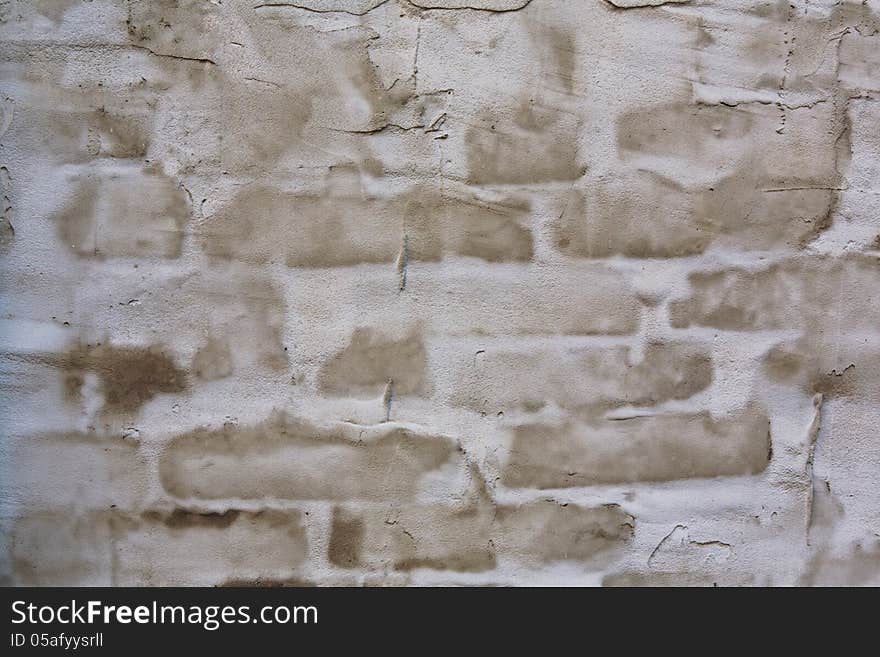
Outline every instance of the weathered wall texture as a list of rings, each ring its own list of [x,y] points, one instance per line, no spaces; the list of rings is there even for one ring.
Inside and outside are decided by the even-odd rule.
[[[6,0],[0,4],[2,236],[2,316],[0,322],[3,584],[680,584],[693,585],[880,584],[880,0],[296,0],[285,2],[170,0]]]

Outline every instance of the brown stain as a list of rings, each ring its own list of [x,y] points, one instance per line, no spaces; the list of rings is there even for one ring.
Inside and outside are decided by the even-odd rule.
[[[559,218],[551,224],[554,244],[561,252],[574,257],[601,258],[619,255],[635,258],[685,257],[702,253],[712,244],[742,248],[767,249],[773,247],[802,249],[831,225],[838,195],[827,187],[836,181],[837,175],[820,168],[814,178],[774,178],[763,172],[761,163],[753,161],[711,183],[687,188],[676,181],[654,172],[623,169],[588,182],[585,188],[571,190]],[[745,158],[759,160],[760,149],[756,149]]]
[[[567,256],[589,258],[602,258],[620,254],[632,258],[658,258],[681,257],[702,253],[712,241],[714,234],[693,219],[693,197],[677,183],[660,175],[648,172],[622,173],[591,182],[586,190],[571,190],[561,215],[552,225],[552,236],[556,247]]]
[[[210,256],[263,264],[270,262],[283,262],[289,266],[320,267],[347,266],[357,264],[391,262],[399,246],[401,221],[381,211],[381,203],[351,189],[351,170],[329,170],[325,191],[319,194],[295,194],[268,187],[257,186],[246,189],[210,219],[204,233],[204,247]]]
[[[830,20],[829,30],[834,31],[844,27],[854,28],[861,35],[875,35],[880,33],[880,13],[870,6],[868,2],[855,0],[836,4],[832,9]]]
[[[265,172],[290,153],[302,154],[304,132],[313,112],[310,90],[278,86],[249,84],[245,81],[222,79],[224,113],[219,118],[221,126],[220,160],[224,170],[237,174],[256,174]],[[254,122],[254,116],[260,116],[260,121]]]
[[[154,170],[146,168],[137,172],[80,177],[74,180],[74,190],[66,206],[53,217],[60,239],[74,253],[83,258],[144,257],[176,258],[180,255],[184,229],[190,217],[189,202],[185,193],[173,180]]]
[[[573,90],[578,52],[575,35],[567,29],[555,26],[545,25],[536,26],[531,24],[529,27],[534,46],[540,55],[542,77],[553,81],[558,84],[565,93],[571,94]]]
[[[206,499],[407,499],[415,494],[422,476],[457,458],[454,441],[443,437],[419,434],[404,428],[386,425],[371,427],[343,424],[324,427],[293,419],[283,414],[277,414],[262,423],[252,426],[228,426],[215,430],[205,428],[177,436],[162,453],[159,464],[160,479],[166,491],[175,497]]]
[[[764,372],[774,382],[800,388],[809,395],[821,393],[826,397],[869,397],[880,393],[880,385],[873,374],[880,363],[880,353],[868,344],[843,340],[829,342],[820,334],[808,334],[798,340],[778,344],[768,352],[763,363]]]
[[[141,159],[146,157],[150,143],[150,127],[145,119],[137,116],[128,116],[111,112],[102,106],[95,110],[87,121],[88,127],[88,138],[87,149],[90,155],[126,159]]]
[[[719,106],[699,105],[688,101],[660,104],[643,109],[638,109],[624,114],[619,118],[617,126],[617,144],[622,157],[627,158],[637,154],[645,154],[674,157],[699,162],[709,148],[720,148],[717,144],[736,141],[746,138],[752,128],[752,115],[742,109]]]
[[[59,236],[64,244],[75,252],[85,255],[95,254],[94,227],[98,190],[95,184],[80,183],[75,188],[64,210],[57,214],[54,218],[57,224]]]
[[[354,56],[355,62],[347,71],[347,81],[356,94],[360,96],[370,108],[366,120],[357,126],[357,130],[366,132],[381,129],[391,124],[393,119],[412,102],[418,104],[419,98],[416,92],[416,79],[414,74],[405,80],[397,80],[386,88],[379,77],[377,68],[369,56],[368,41],[356,40],[347,46]],[[358,50],[363,53],[358,57]]]
[[[615,505],[584,507],[547,500],[515,505],[494,506],[490,497],[482,494],[463,506],[424,505],[402,506],[390,514],[377,510],[349,511],[358,521],[358,559],[340,565],[350,568],[380,569],[390,567],[399,572],[409,572],[419,569],[476,573],[495,569],[498,555],[502,554],[520,563],[539,564],[565,561],[596,563],[632,543],[635,519]]]
[[[769,293],[763,281],[772,277],[777,268],[773,265],[767,270],[758,274],[736,269],[724,272],[694,272],[689,275],[689,281],[696,294],[685,301],[675,301],[670,304],[670,315],[671,323],[674,328],[684,328],[690,325],[692,314],[697,323],[723,329],[740,330],[759,325],[760,319],[760,308],[754,308],[758,304],[753,300]]]
[[[228,340],[217,336],[209,336],[203,345],[197,350],[192,359],[191,372],[198,380],[209,381],[225,378],[233,372],[233,358]]]
[[[390,568],[400,572],[409,572],[419,569],[444,570],[463,572],[482,572],[493,569],[496,564],[494,548],[490,541],[489,528],[490,520],[485,507],[447,507],[440,505],[420,506],[402,506],[390,516],[378,510],[355,511],[364,530],[357,561],[346,566],[370,569]]]
[[[248,24],[251,40],[246,49],[255,48],[254,57],[273,62],[273,70],[246,72],[242,77],[212,72],[223,99],[223,112],[216,117],[221,126],[222,140],[220,147],[222,168],[229,173],[254,175],[269,172],[284,166],[296,167],[313,162],[316,147],[326,154],[339,152],[349,137],[380,132],[387,128],[420,126],[429,105],[435,102],[435,93],[416,94],[416,75],[398,79],[386,87],[370,54],[375,33],[365,28],[325,31],[287,21],[282,18],[260,16]],[[291,41],[299,45],[296,52],[287,50]],[[369,155],[366,159],[373,164],[375,158]],[[259,123],[251,120],[260,115]]]
[[[362,546],[364,538],[364,523],[362,518],[345,509],[336,507],[333,511],[331,530],[328,551],[328,559],[331,564],[344,568],[356,567],[360,563]]]
[[[16,586],[84,586],[110,582],[109,562],[110,558],[109,544],[110,534],[107,524],[93,515],[58,511],[40,511],[33,510],[28,515],[16,518],[2,528],[8,551],[7,559],[11,570],[10,576]]]
[[[477,258],[489,262],[530,261],[533,255],[533,236],[527,222],[532,207],[528,199],[511,195],[490,201],[467,195],[455,195],[426,188],[419,188],[409,195],[393,201],[404,218],[403,222],[413,260],[436,261],[447,255],[457,255]]]
[[[368,327],[358,327],[352,334],[349,344],[323,365],[318,376],[319,385],[323,393],[340,396],[378,397],[382,395],[388,380],[393,381],[395,395],[423,395],[430,390],[428,375],[427,354],[421,335],[415,332],[398,339],[390,338]]]
[[[10,245],[14,239],[15,231],[12,222],[13,211],[12,194],[12,180],[7,167],[0,165],[0,248],[4,249]]]
[[[785,104],[799,93],[820,96],[823,100],[808,107],[777,105],[776,129],[756,142],[763,156],[764,181],[761,186],[780,189],[795,188],[785,199],[781,194],[773,195],[787,205],[793,205],[791,215],[806,223],[799,238],[791,234],[787,237],[798,246],[804,247],[833,224],[840,200],[840,189],[848,187],[847,174],[852,153],[849,101],[854,95],[847,87],[851,71],[847,69],[844,36],[848,34],[871,34],[878,24],[877,18],[869,8],[852,3],[839,3],[830,10],[830,15],[808,12],[801,13],[784,1],[763,15],[767,22],[758,26],[751,36],[750,58],[760,60],[764,74],[760,80],[766,88],[779,92]],[[816,190],[812,199],[798,199],[808,190]],[[790,232],[798,226],[794,221],[785,227],[781,221],[779,226]],[[830,54],[826,44],[839,41],[836,51]],[[770,213],[786,209],[778,202],[770,207]],[[823,64],[836,59],[834,70],[830,70]]]
[[[123,302],[114,312],[126,321],[136,321],[144,334],[154,336],[157,343],[186,345],[179,368],[189,370],[193,385],[201,381],[212,381],[240,374],[258,372],[262,375],[273,376],[288,369],[290,350],[285,343],[286,304],[277,285],[236,265],[179,270],[171,269],[151,277],[149,283],[139,280],[128,280],[115,287],[114,296]],[[74,325],[87,325],[90,319],[87,310],[74,316]],[[125,300],[137,300],[137,304],[126,304]]]
[[[763,250],[778,247],[801,250],[832,225],[838,202],[837,188],[844,187],[851,151],[846,103],[839,89],[839,83],[821,76],[807,83],[791,67],[817,68],[822,58],[810,64],[810,55],[804,54],[798,62],[791,62],[792,53],[811,50],[807,43],[826,43],[823,34],[798,33],[797,39],[784,30],[794,29],[786,2],[782,24],[759,25],[761,46],[770,48],[770,54],[746,57],[757,71],[754,83],[782,94],[784,100],[777,105],[745,99],[693,100],[690,91],[678,93],[680,99],[630,111],[618,118],[616,138],[621,161],[635,161],[641,168],[652,166],[671,176],[678,166],[695,167],[704,173],[718,170],[716,180],[679,191],[663,190],[654,195],[637,189],[633,192],[648,217],[657,216],[661,226],[647,235],[645,250],[621,245],[639,231],[640,222],[624,223],[622,236],[611,234],[612,252],[645,257],[688,255],[703,251],[712,242],[720,246]],[[788,109],[786,90],[806,92],[808,83],[811,92],[831,97],[808,108]],[[590,235],[593,248],[602,253],[605,227],[601,222]],[[783,80],[775,81],[768,72],[784,70]]]
[[[573,181],[584,175],[586,168],[580,159],[577,138],[582,128],[582,119],[556,107],[539,103],[533,98],[523,97],[517,105],[505,108],[498,114],[484,114],[476,125],[468,129],[466,136],[467,162],[468,169],[467,182],[473,185],[527,184],[557,181]]]
[[[496,565],[496,558],[494,552],[488,549],[478,548],[436,558],[432,557],[412,558],[402,559],[395,562],[393,566],[395,570],[407,572],[418,569],[445,570],[460,572],[483,572],[494,569]]]
[[[438,261],[448,256],[476,257],[491,262],[531,260],[533,252],[533,237],[529,226],[530,206],[527,200],[514,196],[488,201],[473,196],[445,194],[434,188],[418,186],[405,193],[385,198],[372,195],[362,189],[359,168],[348,166],[330,168],[322,189],[303,193],[294,193],[258,185],[243,191],[211,218],[203,231],[203,246],[211,257],[256,263],[283,262],[292,267],[334,267],[392,262],[397,256],[403,236],[407,238],[409,260]]]
[[[748,11],[755,16],[763,19],[778,23],[785,23],[789,15],[789,6],[790,4],[788,0],[765,0],[765,1],[757,3]]]
[[[780,382],[787,382],[792,380],[802,373],[804,366],[802,354],[796,352],[783,346],[778,346],[770,350],[764,360],[764,366],[765,370],[772,380]]]
[[[554,44],[554,50],[556,61],[556,69],[558,77],[562,80],[564,90],[568,93],[572,93],[577,62],[577,43],[574,34],[560,29],[552,29],[550,32],[551,39]]]
[[[106,80],[85,80],[76,84],[65,82],[64,62],[52,58],[36,60],[29,57],[14,57],[10,64],[12,77],[27,90],[16,101],[16,116],[27,116],[27,122],[18,119],[9,125],[8,136],[30,149],[37,149],[55,165],[98,163],[108,164],[125,163],[133,164],[146,158],[151,145],[158,106],[169,92],[169,84],[151,76],[149,80],[143,76],[127,82],[110,82]]]
[[[298,511],[290,512],[276,509],[244,510],[232,508],[222,512],[200,511],[180,507],[170,510],[148,510],[141,513],[139,518],[117,513],[108,516],[120,527],[136,526],[140,523],[148,525],[160,524],[170,530],[196,530],[225,531],[234,525],[258,525],[267,529],[291,528],[294,535],[301,532],[301,516]]]
[[[149,47],[153,52],[182,57],[209,58],[216,38],[216,25],[221,18],[219,9],[214,3],[197,0],[153,0],[145,3],[136,1],[127,2],[127,16],[125,24],[132,43]]]
[[[702,19],[698,19],[695,25],[695,36],[693,40],[693,47],[702,50],[711,47],[717,42],[709,29],[707,29]]]
[[[780,89],[786,76],[785,67],[790,45],[788,37],[790,4],[787,0],[777,0],[756,5],[749,13],[760,20],[754,21],[743,48],[743,55],[756,74],[756,86],[776,90]]]
[[[292,577],[283,579],[262,578],[250,579],[233,579],[227,580],[217,586],[227,588],[310,588],[319,586],[314,581]]]
[[[69,371],[64,374],[62,383],[64,398],[73,403],[78,404],[83,400],[81,395],[82,387],[85,383],[84,371]]]
[[[643,359],[635,365],[626,367],[622,387],[631,392],[618,401],[636,405],[647,405],[670,399],[686,399],[707,388],[711,384],[713,377],[713,366],[711,356],[699,347],[693,348],[685,344],[669,343],[650,343],[645,349]]]
[[[642,359],[634,362],[628,346],[558,350],[536,350],[529,353],[494,350],[483,355],[479,372],[469,365],[460,371],[461,382],[452,398],[453,403],[488,414],[520,408],[527,410],[541,408],[550,402],[587,417],[593,417],[607,410],[628,405],[647,406],[674,399],[686,399],[707,388],[713,380],[713,363],[708,350],[700,346],[681,343],[651,343],[645,347]]]
[[[260,277],[236,276],[208,279],[187,281],[182,285],[190,302],[184,308],[185,312],[192,313],[191,308],[196,306],[207,311],[204,315],[200,312],[199,338],[203,340],[193,357],[191,365],[194,373],[199,380],[215,380],[255,365],[276,372],[286,371],[289,363],[288,351],[284,343],[286,311],[285,304],[278,287]],[[190,313],[188,320],[194,319]],[[175,291],[175,295],[183,293]]]
[[[5,476],[5,484],[11,489],[23,491],[29,509],[50,509],[71,512],[78,509],[107,508],[113,505],[122,508],[138,507],[146,494],[150,475],[148,461],[137,439],[123,437],[122,432],[100,433],[89,431],[29,435],[20,439],[10,440],[7,451],[10,467]]]
[[[715,420],[707,413],[649,416],[558,426],[539,424],[522,425],[514,429],[510,457],[503,470],[502,481],[509,487],[559,488],[647,481],[658,482],[684,479],[757,474],[764,471],[770,460],[769,420],[761,409],[752,407],[731,418]]]
[[[5,215],[0,218],[0,247],[6,247],[12,243],[15,233],[14,228],[10,220]]]
[[[239,518],[240,514],[239,510],[230,510],[223,512],[196,512],[183,509],[175,509],[169,514],[156,511],[145,511],[142,516],[144,520],[150,523],[160,522],[170,529],[191,529],[195,528],[217,530],[227,529],[231,525]]]
[[[158,395],[182,392],[188,388],[187,373],[178,368],[171,356],[158,346],[142,347],[119,347],[99,344],[95,345],[77,345],[61,357],[60,364],[64,377],[65,393],[72,401],[79,401],[85,373],[93,373],[98,377],[104,400],[103,412],[114,414],[136,414],[143,405]]]
[[[625,547],[631,543],[635,529],[635,518],[614,504],[591,508],[570,504],[561,504],[553,500],[544,500],[521,506],[500,506],[495,521],[498,528],[496,535],[496,545],[502,554],[518,554],[527,559],[533,559],[541,563],[569,560],[587,561]]]
[[[824,187],[824,181],[785,181],[781,183],[758,175],[753,168],[746,167],[735,174],[725,177],[697,196],[695,211],[697,221],[718,233],[732,236],[737,244],[752,248],[786,247],[794,249],[802,248],[830,226],[836,195]],[[785,187],[798,188],[785,192]]]
[[[753,271],[742,268],[690,273],[689,280],[692,292],[688,298],[670,302],[669,309],[671,325],[676,328],[698,325],[727,330],[788,329],[799,327],[814,333],[827,326],[839,326],[845,317],[853,331],[861,327],[873,329],[880,320],[876,305],[865,304],[861,313],[855,313],[845,305],[839,291],[847,289],[847,295],[869,299],[876,295],[876,283],[880,267],[880,260],[868,256],[852,255],[840,258],[814,257],[807,261],[794,258]]]
[[[120,512],[104,515],[103,520],[109,524],[112,540],[114,581],[118,585],[137,583],[144,585],[215,585],[231,579],[252,580],[260,579],[275,580],[293,576],[296,568],[308,558],[308,543],[301,511],[272,509],[248,510],[232,508],[222,512],[209,512],[184,508],[171,509],[151,509],[137,515]]]

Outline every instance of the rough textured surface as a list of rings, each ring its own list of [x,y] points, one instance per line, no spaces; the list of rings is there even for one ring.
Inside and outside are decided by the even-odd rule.
[[[306,0],[275,2],[188,0],[7,0],[0,3],[0,515],[2,584],[727,585],[880,584],[880,0]]]

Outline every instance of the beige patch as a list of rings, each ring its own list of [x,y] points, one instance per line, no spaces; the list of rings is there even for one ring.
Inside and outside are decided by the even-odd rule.
[[[169,493],[180,498],[217,499],[409,499],[415,494],[422,476],[458,458],[455,443],[447,438],[421,434],[396,426],[360,427],[344,423],[321,427],[276,414],[269,420],[255,426],[225,427],[217,430],[201,429],[176,437],[162,454],[159,467],[162,484]]]

